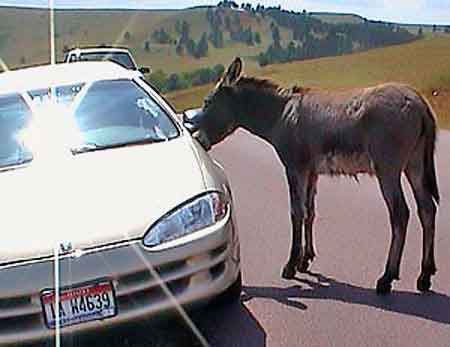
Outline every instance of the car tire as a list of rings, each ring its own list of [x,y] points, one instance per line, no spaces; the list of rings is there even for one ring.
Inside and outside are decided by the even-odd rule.
[[[215,301],[218,305],[222,305],[231,303],[236,301],[240,298],[242,290],[242,276],[240,271],[239,274],[237,278],[234,283],[230,286],[215,299]]]

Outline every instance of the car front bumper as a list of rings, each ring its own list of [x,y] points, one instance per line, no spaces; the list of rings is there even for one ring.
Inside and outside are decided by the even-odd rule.
[[[112,282],[116,297],[117,315],[103,320],[93,321],[65,327],[60,330],[62,335],[77,334],[138,320],[176,310],[175,302],[181,305],[188,305],[204,302],[217,296],[235,282],[240,271],[239,241],[233,217],[230,212],[227,218],[206,230],[198,237],[170,248],[155,251],[144,247],[141,240],[136,240],[86,251],[79,257],[61,257],[59,263],[61,288],[107,280]],[[16,344],[51,339],[56,332],[46,327],[40,298],[42,291],[54,288],[54,257],[0,269],[0,345]],[[161,279],[170,291],[170,296],[161,287]]]

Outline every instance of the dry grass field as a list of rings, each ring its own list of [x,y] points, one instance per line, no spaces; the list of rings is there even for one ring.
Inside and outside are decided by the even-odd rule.
[[[186,20],[191,24],[191,36],[198,40],[202,33],[210,29],[206,16],[206,7],[181,10],[143,10],[135,11],[113,10],[83,10],[55,11],[58,59],[62,60],[63,46],[110,44],[125,45],[131,49],[139,65],[152,67],[153,70],[163,69],[166,73],[190,71],[203,67],[211,67],[219,63],[226,65],[237,55],[245,59],[247,73],[274,79],[284,85],[296,84],[322,88],[336,89],[367,86],[389,81],[397,81],[410,84],[426,95],[430,99],[438,114],[441,126],[450,127],[450,35],[440,34],[427,34],[426,38],[412,43],[388,47],[337,57],[331,57],[276,65],[260,68],[254,58],[259,53],[265,50],[271,42],[270,21],[258,19],[240,11],[241,22],[244,26],[249,25],[261,34],[262,41],[260,45],[251,47],[244,44],[231,41],[226,32],[225,37],[225,48],[219,50],[210,45],[208,56],[200,59],[195,59],[188,56],[181,57],[176,54],[174,45],[163,45],[152,42],[151,35],[155,29],[164,28],[176,39],[175,25],[177,21]],[[13,68],[25,65],[44,63],[49,60],[48,23],[48,12],[40,9],[20,9],[0,7],[0,58],[9,66]],[[179,110],[200,105],[203,97],[211,86],[204,86],[181,91],[167,95]],[[317,13],[313,16],[329,22],[361,22],[361,17],[351,14],[337,14]],[[281,29],[282,42],[289,42],[292,37],[292,31]],[[144,44],[148,39],[150,43],[150,51],[145,51]],[[125,41],[125,32],[130,32],[130,38]],[[432,96],[433,89],[439,92],[437,96]]]
[[[242,25],[252,27],[253,31],[260,33],[262,42],[258,45],[252,46],[230,40],[228,31],[224,34],[225,44],[224,49],[216,49],[210,44],[207,58],[195,59],[188,56],[181,57],[176,54],[176,46],[172,44],[158,44],[150,37],[156,29],[164,28],[175,39],[179,39],[175,27],[177,21],[187,21],[191,28],[191,37],[197,42],[203,33],[211,30],[206,18],[207,8],[196,8],[181,10],[58,10],[55,14],[57,59],[62,61],[64,47],[101,45],[100,44],[127,46],[131,50],[139,65],[152,67],[154,71],[161,69],[167,73],[191,71],[198,68],[211,67],[220,63],[225,64],[237,54],[249,59],[254,67],[258,66],[254,57],[267,49],[272,40],[269,20],[259,20],[243,12],[239,12]],[[49,61],[48,11],[40,9],[21,9],[0,7],[0,56],[10,68],[44,63]],[[292,32],[280,27],[282,40],[286,45],[292,38]],[[146,40],[151,43],[148,52],[144,49]],[[127,31],[130,35],[129,39],[124,39]]]
[[[369,86],[385,82],[395,81],[409,84],[424,94],[431,102],[439,118],[439,122],[442,127],[450,128],[450,35],[428,38],[407,44],[377,49],[365,52],[336,57],[323,58],[285,64],[274,65],[264,68],[249,67],[246,73],[273,79],[285,86],[296,84],[304,86],[323,88],[335,90],[337,89]],[[168,99],[173,102],[179,110],[201,105],[201,101],[212,86],[204,86],[169,94]],[[437,95],[433,96],[432,91],[437,91]]]

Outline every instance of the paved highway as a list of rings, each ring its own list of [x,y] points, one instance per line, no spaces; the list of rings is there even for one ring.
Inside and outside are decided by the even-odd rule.
[[[401,272],[401,281],[395,283],[393,294],[383,297],[376,296],[374,289],[375,283],[384,268],[390,237],[387,213],[375,180],[361,175],[360,183],[348,178],[320,178],[319,185],[317,219],[315,229],[316,259],[311,268],[312,274],[299,274],[296,280],[287,281],[280,278],[281,270],[287,258],[291,237],[287,186],[282,167],[272,149],[265,143],[243,131],[239,131],[210,152],[226,169],[233,188],[240,232],[244,291],[241,302],[219,308],[210,307],[197,313],[194,321],[212,347],[353,346],[398,346],[419,347],[423,346],[450,347],[450,132],[442,131],[439,136],[437,163],[442,201],[440,206],[437,225],[436,254],[438,272],[433,281],[433,292],[423,295],[415,290],[416,279],[419,273],[421,257],[421,232],[410,188],[405,183],[405,189],[412,214],[410,221]],[[99,340],[94,336],[95,343],[79,345],[108,346],[184,346],[200,346],[189,330],[174,322],[166,322],[160,327],[146,322],[143,329],[132,326],[127,329],[113,332],[112,337]]]
[[[287,281],[280,278],[281,269],[287,258],[290,242],[290,227],[287,186],[282,167],[271,147],[243,131],[239,131],[214,149],[211,153],[226,169],[234,191],[241,242],[244,293],[242,303],[218,310],[213,310],[199,321],[199,326],[213,346],[446,346],[450,346],[450,132],[440,132],[437,156],[438,173],[442,200],[439,210],[437,226],[436,253],[438,272],[433,281],[433,292],[422,296],[414,288],[420,267],[422,235],[411,191],[408,185],[404,185],[412,215],[410,221],[401,272],[401,281],[394,283],[394,293],[383,298],[375,295],[374,284],[384,268],[390,237],[387,213],[375,180],[361,175],[360,184],[348,178],[321,178],[319,182],[315,234],[317,257],[311,268],[312,275],[299,274],[297,280]]]

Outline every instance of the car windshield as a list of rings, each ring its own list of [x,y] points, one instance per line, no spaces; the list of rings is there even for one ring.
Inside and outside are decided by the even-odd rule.
[[[31,118],[31,113],[30,109],[22,97],[17,94],[10,94],[8,95],[0,96],[0,167],[5,167],[22,163],[32,160],[32,153],[20,142],[19,137],[20,131],[27,126]]]
[[[93,52],[91,53],[81,53],[80,56],[79,61],[98,61],[107,60],[112,61],[128,69],[136,70],[136,67],[129,54],[122,52],[113,52],[115,53],[109,52]]]
[[[32,160],[35,152],[47,151],[51,148],[59,147],[64,150],[69,149],[74,153],[138,143],[148,143],[168,140],[179,135],[177,128],[161,106],[146,92],[131,80],[106,80],[90,83],[84,83],[29,91],[26,95],[12,94],[0,96],[0,167],[16,165]],[[31,101],[26,102],[25,98]]]

